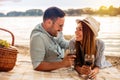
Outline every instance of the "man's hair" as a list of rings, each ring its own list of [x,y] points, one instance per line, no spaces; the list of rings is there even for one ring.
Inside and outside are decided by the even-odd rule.
[[[64,11],[56,7],[51,7],[47,9],[46,9],[43,16],[43,21],[48,20],[46,19],[50,19],[54,21],[59,17],[61,18],[65,16],[65,15]]]

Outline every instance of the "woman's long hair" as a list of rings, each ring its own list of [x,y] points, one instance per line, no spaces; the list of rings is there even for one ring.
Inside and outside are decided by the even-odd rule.
[[[90,29],[88,25],[87,25],[83,22],[81,20],[81,23],[83,27],[83,39],[80,43],[80,41],[76,41],[75,43],[76,53],[76,57],[75,64],[81,66],[84,64],[84,60],[85,54],[89,54],[89,55],[93,54],[96,55],[96,43],[95,36],[91,29]]]

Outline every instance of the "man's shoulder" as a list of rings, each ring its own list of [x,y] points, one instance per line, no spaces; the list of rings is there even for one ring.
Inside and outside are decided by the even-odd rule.
[[[37,24],[33,30],[32,29],[31,36],[40,36],[42,34],[41,29],[41,25],[39,24]]]

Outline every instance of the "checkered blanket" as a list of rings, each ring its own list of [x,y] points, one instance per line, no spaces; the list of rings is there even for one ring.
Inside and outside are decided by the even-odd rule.
[[[74,71],[70,71],[68,68],[63,68],[55,70],[50,72],[46,72],[38,71],[33,70],[30,58],[29,56],[18,55],[18,57],[16,65],[13,70],[12,70],[8,72],[0,72],[0,80],[85,80],[83,79],[78,75],[76,71],[72,70]],[[120,73],[116,68],[112,67],[111,68],[107,68],[100,70],[100,72],[97,76],[97,80],[120,80]]]

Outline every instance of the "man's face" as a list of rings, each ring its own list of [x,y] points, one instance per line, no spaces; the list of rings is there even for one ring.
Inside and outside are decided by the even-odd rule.
[[[53,22],[53,20],[51,26],[49,28],[49,32],[52,36],[57,37],[58,33],[63,30],[64,21],[65,21],[64,17],[62,18],[57,18],[56,21]]]

